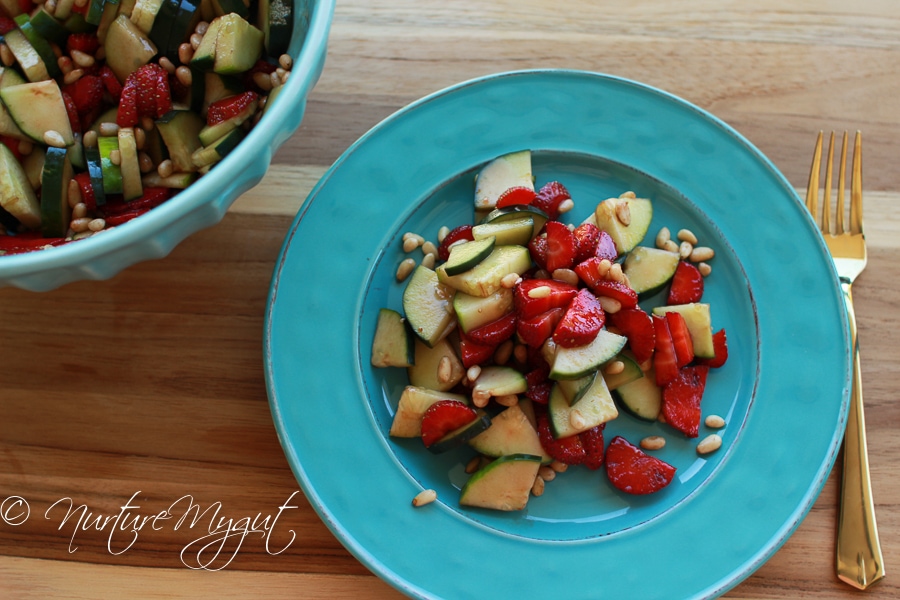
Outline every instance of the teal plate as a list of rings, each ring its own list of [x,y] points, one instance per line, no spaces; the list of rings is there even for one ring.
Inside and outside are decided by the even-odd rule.
[[[554,70],[506,73],[466,82],[421,99],[380,123],[344,153],[307,198],[287,236],[273,276],[264,333],[264,357],[270,405],[279,438],[295,476],[324,522],[363,564],[403,593],[420,598],[615,597],[654,599],[718,597],[752,573],[782,545],[810,509],[832,468],[846,419],[850,382],[848,328],[834,270],[821,237],[789,183],[755,147],[720,120],[676,97],[632,81],[588,72]],[[615,491],[601,473],[575,467],[557,478],[520,513],[502,513],[461,508],[457,500],[471,452],[463,449],[434,457],[416,440],[390,440],[387,434],[406,371],[371,368],[368,357],[378,308],[399,308],[402,289],[393,276],[403,255],[400,238],[408,230],[435,239],[439,227],[472,221],[472,178],[482,164],[502,153],[531,148],[537,185],[556,179],[568,186],[577,205],[567,222],[579,223],[600,200],[630,190],[654,200],[653,231],[688,227],[717,252],[703,298],[712,306],[713,326],[727,331],[731,356],[725,366],[710,373],[703,411],[726,417],[721,450],[698,457],[695,443],[660,424],[639,422],[624,414],[607,426],[606,438],[619,434],[635,441],[646,435],[664,434],[669,443],[658,455],[679,468],[674,482],[658,494],[638,498]],[[438,490],[438,502],[414,510],[409,502],[424,487]]]

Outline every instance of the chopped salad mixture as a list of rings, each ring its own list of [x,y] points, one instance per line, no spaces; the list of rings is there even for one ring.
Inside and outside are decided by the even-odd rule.
[[[419,438],[426,449],[436,454],[466,447],[475,454],[465,469],[470,476],[460,493],[460,505],[507,511],[521,510],[559,473],[573,467],[603,471],[612,487],[626,494],[652,494],[671,484],[677,468],[654,455],[666,445],[664,434],[633,441],[619,436],[604,440],[605,424],[620,417],[664,422],[672,435],[698,439],[702,428],[719,430],[727,425],[719,415],[703,415],[702,400],[709,373],[725,363],[728,353],[725,329],[714,330],[710,305],[703,301],[704,281],[712,272],[713,248],[702,246],[693,231],[663,228],[653,237],[647,235],[653,215],[653,202],[629,192],[601,201],[586,220],[577,224],[564,223],[574,203],[563,182],[553,181],[535,190],[529,150],[502,155],[481,168],[474,187],[475,223],[442,228],[436,244],[413,232],[403,235],[403,248],[408,256],[397,269],[397,280],[405,285],[401,307],[381,308],[373,338],[371,361],[376,368],[406,368],[409,382],[398,399],[389,434],[395,438]],[[713,432],[697,444],[697,453],[715,452],[723,441]],[[437,497],[429,489],[416,496],[416,507]],[[642,308],[644,299],[659,305]],[[419,263],[411,253],[423,252]]]
[[[292,69],[292,58],[286,54],[293,30],[293,4],[285,0],[0,0],[0,255],[42,249],[85,238],[144,214],[192,184],[238,145],[280,91]]]

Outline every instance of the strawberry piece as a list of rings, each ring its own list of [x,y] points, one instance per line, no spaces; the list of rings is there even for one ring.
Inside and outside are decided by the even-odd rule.
[[[583,463],[589,470],[597,470],[603,466],[605,457],[603,432],[605,427],[605,423],[587,430],[578,434],[586,453]]]
[[[474,409],[457,400],[439,400],[433,404],[424,412],[421,425],[422,431],[422,440],[425,446],[429,447],[449,433],[476,420],[478,416]]]
[[[87,54],[94,55],[99,48],[100,44],[98,37],[95,33],[71,33],[66,40],[66,45],[67,53],[70,54],[74,51],[79,51]]]
[[[605,323],[605,313],[597,297],[588,288],[582,288],[570,303],[563,316],[554,329],[552,337],[558,346],[568,348],[580,347],[588,344],[595,339]]]
[[[72,131],[76,134],[80,134],[82,130],[81,127],[81,123],[77,108],[73,99],[68,93],[62,92],[61,94]]]
[[[576,245],[574,236],[567,226],[560,222],[556,221],[548,221],[545,225],[547,244],[546,269],[551,273],[559,268],[567,269],[573,267],[576,256]]]
[[[531,204],[547,214],[552,221],[559,217],[559,205],[564,201],[572,198],[564,185],[557,181],[551,181],[540,188]]]
[[[608,313],[608,319],[610,324],[618,329],[628,340],[629,346],[637,362],[642,363],[648,360],[653,356],[656,344],[656,337],[654,324],[651,316],[639,307],[628,309],[623,309],[614,313]]]
[[[545,405],[549,403],[549,399],[552,388],[552,384],[549,380],[545,380],[533,385],[530,384],[524,395],[533,402],[536,403]]]
[[[466,370],[472,366],[482,364],[490,359],[493,355],[496,349],[495,345],[486,344],[472,339],[464,334],[460,333],[459,349],[460,351],[460,358]]]
[[[657,315],[651,315],[653,322],[656,340],[654,363],[656,374],[656,382],[658,386],[663,386],[674,379],[678,374],[678,367],[676,359],[674,344],[665,318]]]
[[[149,209],[158,206],[170,198],[172,194],[172,189],[163,187],[143,187],[143,195],[133,200],[127,201],[120,197],[116,199],[111,199],[101,207],[101,213],[105,216],[109,216],[121,214],[125,212],[141,209]]]
[[[545,279],[525,279],[517,285],[514,291],[514,304],[516,312],[520,320],[530,319],[555,308],[566,308],[571,301],[578,293],[578,289],[572,285],[557,280]],[[549,288],[549,294],[539,288]]]
[[[537,419],[539,439],[543,448],[551,458],[568,465],[578,465],[583,463],[587,455],[585,448],[579,435],[574,435],[563,438],[555,438],[552,433],[547,412],[541,411],[536,415]]]
[[[496,320],[470,331],[467,335],[470,339],[483,344],[496,346],[510,338],[515,333],[517,318],[515,312],[511,312]]]
[[[618,258],[618,251],[616,248],[615,243],[606,231],[601,231],[598,240],[595,252],[595,256],[601,259],[606,259],[612,262]]]
[[[704,365],[713,368],[718,368],[722,366],[726,363],[728,356],[727,339],[725,329],[721,329],[713,334],[713,344],[715,355],[713,358],[697,358],[697,364]]]
[[[591,257],[576,264],[573,269],[578,276],[587,286],[592,288],[605,280],[605,274],[601,275],[600,265],[603,259],[596,257]]]
[[[666,323],[670,332],[675,352],[676,361],[677,367],[682,367],[691,362],[694,358],[694,352],[692,339],[684,317],[679,313],[673,311],[665,314]]]
[[[87,206],[88,210],[92,211],[97,209],[97,205],[93,186],[88,172],[78,172],[73,178],[79,186],[81,193],[82,202]]]
[[[10,151],[12,152],[16,159],[16,160],[21,161],[22,155],[19,149],[19,140],[10,136],[4,135],[0,135],[0,142],[7,146]]]
[[[709,367],[705,366],[692,366],[681,368],[676,377],[663,388],[662,397],[662,413],[667,424],[691,438],[698,437],[701,418],[701,403]]]
[[[111,68],[106,65],[103,65],[98,72],[98,76],[101,80],[105,89],[114,100],[116,102],[118,102],[123,88]]]
[[[704,288],[704,283],[703,278],[697,267],[690,263],[685,261],[679,261],[672,279],[666,304],[671,305],[675,305],[699,302],[702,296]]]
[[[661,460],[646,453],[620,436],[616,436],[610,443],[606,452],[606,472],[609,480],[616,489],[629,494],[642,495],[656,492],[670,484],[674,477],[676,470],[673,466]]]
[[[207,115],[207,125],[212,126],[237,116],[251,107],[254,103],[258,102],[259,95],[251,90],[239,94],[227,97],[212,103],[209,105]]]
[[[171,110],[172,105],[167,71],[155,63],[149,63],[139,68],[128,76],[122,89],[117,116],[117,123],[122,127],[130,127],[136,125],[142,117],[159,118]]]
[[[528,245],[529,252],[532,260],[540,269],[547,270],[547,261],[548,245],[546,233],[541,233],[531,239]]]
[[[10,18],[5,15],[0,14],[0,35],[4,35],[8,33],[17,27],[17,25],[14,20]]]
[[[0,254],[5,255],[19,254],[42,249],[48,246],[57,246],[66,243],[65,238],[46,238],[38,231],[30,231],[12,235],[0,235]]]
[[[457,242],[464,241],[471,241],[475,239],[472,232],[473,226],[466,224],[457,227],[450,231],[441,242],[438,248],[438,258],[443,261],[449,260],[450,246]]]
[[[101,78],[95,75],[84,75],[72,83],[64,86],[61,91],[70,96],[79,115],[83,115],[91,112],[99,108],[103,98],[104,87]]]
[[[274,64],[262,59],[258,59],[254,65],[250,70],[243,74],[242,81],[244,89],[251,89],[261,94],[269,93],[268,91],[261,88],[257,83],[254,77],[257,73],[262,73],[269,75],[277,70],[277,65]]]
[[[631,288],[627,284],[613,280],[602,280],[593,285],[592,289],[596,295],[611,298],[616,300],[620,303],[621,307],[627,309],[636,307],[638,303],[638,294]]]
[[[540,347],[547,339],[551,337],[556,326],[563,316],[565,312],[563,308],[554,308],[529,319],[519,319],[517,323],[517,334],[523,343],[531,347]]]
[[[587,222],[579,225],[573,230],[573,234],[576,244],[576,256],[574,262],[578,264],[594,256],[597,248],[601,232],[597,226],[591,222]]]
[[[150,211],[150,208],[129,210],[118,214],[108,216],[104,218],[108,227],[111,227],[121,225]]]
[[[530,205],[535,198],[536,194],[533,189],[522,186],[516,186],[508,189],[499,195],[496,204],[496,208],[503,208],[515,205]]]

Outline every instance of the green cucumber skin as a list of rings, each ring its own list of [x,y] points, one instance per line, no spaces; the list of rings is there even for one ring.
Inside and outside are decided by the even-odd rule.
[[[71,211],[68,202],[68,182],[72,177],[73,171],[67,150],[63,148],[49,147],[46,153],[42,176],[42,190],[40,203],[41,207],[41,227],[42,235],[48,238],[65,237],[69,226]]]
[[[427,448],[433,454],[444,453],[459,447],[465,444],[475,437],[487,430],[491,424],[491,418],[485,414],[480,414],[476,420],[457,430],[448,434]]]

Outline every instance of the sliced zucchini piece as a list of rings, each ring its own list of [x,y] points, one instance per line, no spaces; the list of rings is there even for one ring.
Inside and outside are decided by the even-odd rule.
[[[473,396],[478,395],[497,397],[523,393],[527,390],[527,382],[523,374],[514,368],[497,365],[490,365],[482,368],[481,372],[475,381],[472,390]]]
[[[452,309],[454,290],[440,283],[436,272],[420,264],[413,272],[403,294],[403,311],[414,333],[429,347],[433,347],[455,327],[456,323]]]
[[[431,405],[441,400],[457,400],[468,405],[470,400],[464,395],[426,389],[409,385],[405,387],[400,397],[397,409],[394,415],[389,433],[392,437],[411,438],[420,437],[422,433],[421,428],[422,419],[425,412]]]
[[[634,381],[645,376],[636,360],[630,354],[622,353],[615,357],[615,360],[622,362],[624,366],[623,370],[614,374],[610,374],[604,373],[603,376],[606,381],[608,388],[612,391],[623,385]]]
[[[110,24],[103,42],[106,53],[106,63],[114,73],[119,81],[123,83],[132,72],[145,65],[156,55],[158,50],[156,46],[150,39],[147,32],[134,22],[123,14],[119,14],[114,21]]]
[[[531,151],[523,150],[502,155],[492,160],[481,169],[476,178],[475,187],[474,206],[476,210],[495,209],[499,196],[508,189],[514,187],[526,187],[534,190],[534,180],[532,170]]]
[[[44,144],[44,134],[49,131],[54,131],[60,134],[66,146],[74,144],[74,136],[59,86],[55,80],[43,80],[45,81],[29,82],[0,88],[0,96],[10,115],[22,132],[37,143]]]
[[[695,356],[705,358],[713,358],[715,354],[711,321],[710,305],[706,303],[690,303],[681,305],[661,306],[653,308],[653,314],[662,316],[667,312],[679,312],[684,318],[692,340]]]
[[[531,255],[525,246],[510,245],[508,246],[495,246],[491,254],[472,269],[460,274],[453,276],[448,275],[441,265],[437,270],[439,280],[446,285],[468,294],[483,297],[489,296],[502,287],[501,280],[510,273],[522,274],[531,268]]]
[[[169,157],[172,161],[176,172],[192,172],[198,170],[192,159],[192,154],[202,147],[199,138],[199,133],[206,123],[200,115],[190,110],[173,109],[157,120],[156,125],[168,151]]]
[[[612,393],[619,406],[626,412],[639,419],[652,422],[657,421],[661,412],[662,402],[662,390],[656,383],[655,372],[652,367],[642,377],[617,387]]]
[[[98,205],[104,205],[106,202],[106,194],[103,185],[103,177],[102,162],[99,150],[97,146],[85,146],[84,149],[86,162],[91,185],[94,193],[95,200]]]
[[[371,353],[371,364],[375,367],[408,367],[414,365],[414,339],[405,320],[401,314],[389,308],[381,308],[378,315]]]
[[[4,144],[0,143],[0,206],[28,229],[38,229],[41,225],[41,211],[38,199],[22,167],[10,149]]]
[[[582,399],[592,384],[594,379],[597,375],[597,370],[577,379],[560,379],[557,383],[570,406],[574,405]]]
[[[473,226],[472,233],[475,240],[481,240],[494,237],[496,245],[519,245],[526,246],[532,238],[534,231],[534,219],[528,214],[511,219],[501,219]]]
[[[542,447],[538,434],[528,414],[521,406],[521,402],[505,409],[491,419],[490,427],[485,431],[469,441],[469,445],[480,454],[491,457],[500,457],[520,453],[539,456],[544,464],[551,462],[551,458]],[[533,409],[529,404],[529,409]]]
[[[633,290],[637,293],[643,295],[649,295],[657,292],[672,279],[678,264],[680,257],[678,253],[651,247],[637,246],[629,252],[623,264],[623,269]]]
[[[97,139],[97,146],[99,150],[101,162],[101,167],[104,191],[108,194],[117,194],[123,191],[122,171],[119,164],[114,164],[111,158],[113,151],[119,152],[118,136],[99,136]]]
[[[57,58],[50,43],[35,30],[31,24],[28,15],[23,14],[16,17],[15,21],[25,38],[40,58],[43,63],[48,75],[52,78],[60,77],[62,74],[59,68]]]
[[[595,211],[595,221],[598,228],[608,233],[612,239],[620,255],[629,252],[643,240],[649,228],[654,213],[650,199],[622,197],[607,199],[598,204]],[[618,204],[626,204],[630,217],[627,225],[620,219],[617,213]]]
[[[595,377],[590,386],[578,403],[574,405],[569,404],[564,393],[558,383],[552,387],[548,404],[548,412],[551,431],[556,438],[562,438],[577,434],[612,420],[618,416],[618,410],[603,377]]]
[[[483,297],[457,292],[454,297],[453,308],[462,331],[468,333],[482,326],[492,322],[502,317],[512,311],[514,302],[512,288],[500,288],[489,296]]]
[[[142,175],[140,171],[138,153],[134,129],[129,127],[121,127],[117,134],[120,159],[120,169],[122,181],[122,192],[125,200],[129,201],[143,196]]]
[[[198,149],[191,156],[191,160],[193,164],[197,169],[206,168],[211,166],[218,162],[236,148],[246,135],[243,129],[236,127],[209,145]],[[198,133],[198,140],[200,133],[202,129]]]
[[[293,2],[289,0],[258,0],[258,17],[257,21],[261,26],[264,37],[264,43],[267,53],[272,56],[278,56],[287,52],[293,31]]]
[[[453,245],[450,250],[450,254],[448,259],[441,267],[444,274],[448,276],[455,276],[470,270],[480,263],[490,255],[495,245],[496,238],[492,236],[486,238],[477,240],[469,241]]]
[[[463,378],[466,371],[447,337],[439,341],[432,347],[429,347],[419,339],[414,336],[414,356],[413,365],[409,366],[407,370],[410,385],[441,391],[446,391],[455,387]],[[443,375],[439,374],[441,361],[445,358],[449,363],[449,368]]]
[[[517,511],[525,508],[530,497],[532,487],[541,464],[541,457],[527,454],[515,454],[501,457],[489,463],[473,474],[462,488],[459,501],[461,505],[505,511]]]
[[[566,379],[576,379],[586,376],[617,355],[623,348],[627,340],[624,336],[613,333],[603,328],[591,343],[584,346],[569,348],[557,347],[552,357],[550,377],[555,380]]]
[[[43,237],[65,237],[71,220],[71,210],[68,200],[68,185],[73,176],[73,168],[66,149],[53,147],[49,147],[46,153],[41,180],[41,229]]]
[[[471,422],[447,434],[429,446],[428,450],[435,454],[443,453],[462,446],[473,438],[486,431],[491,425],[492,420],[483,410],[477,409],[478,417]]]

